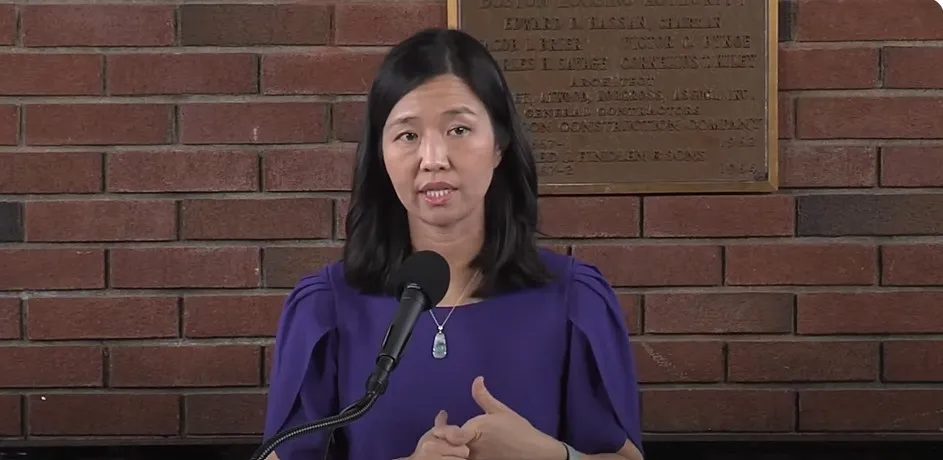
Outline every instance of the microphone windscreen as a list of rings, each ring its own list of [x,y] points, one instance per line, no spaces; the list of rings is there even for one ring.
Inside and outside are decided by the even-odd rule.
[[[407,284],[413,283],[419,286],[428,299],[427,308],[433,308],[444,298],[450,283],[450,270],[447,261],[439,254],[433,251],[420,251],[412,254],[406,259],[393,276],[393,280],[396,287],[397,298],[401,295]]]

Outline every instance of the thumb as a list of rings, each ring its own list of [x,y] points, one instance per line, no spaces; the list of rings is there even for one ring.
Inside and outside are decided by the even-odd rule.
[[[484,383],[484,378],[481,376],[477,376],[473,382],[472,387],[472,394],[473,398],[480,408],[486,413],[513,412],[511,409],[498,400],[489,392]]]
[[[437,414],[434,421],[434,427],[443,427],[447,425],[448,413],[444,410],[440,410]]]

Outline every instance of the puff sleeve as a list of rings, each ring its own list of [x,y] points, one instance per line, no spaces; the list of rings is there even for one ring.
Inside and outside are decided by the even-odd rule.
[[[334,414],[338,412],[336,320],[333,291],[326,273],[306,277],[299,282],[287,298],[280,318],[276,334],[264,427],[264,436],[267,440],[279,431]],[[327,442],[326,431],[296,437],[285,442],[275,449],[280,460],[311,460],[323,458]]]
[[[615,453],[621,449],[627,439],[642,451],[639,391],[628,334],[616,294],[602,274],[593,266],[575,260],[572,269],[572,277],[567,290],[568,314],[570,322],[569,353],[564,407],[565,413],[565,441],[579,451],[589,454]]]

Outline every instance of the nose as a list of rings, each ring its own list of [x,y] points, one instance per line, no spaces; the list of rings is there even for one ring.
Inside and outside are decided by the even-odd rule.
[[[420,167],[426,171],[434,171],[447,169],[449,165],[448,151],[442,136],[434,135],[424,135],[420,145]]]

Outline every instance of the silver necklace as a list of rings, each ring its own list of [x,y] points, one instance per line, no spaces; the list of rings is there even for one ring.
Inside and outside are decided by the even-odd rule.
[[[444,328],[452,314],[465,298],[469,288],[477,278],[479,272],[477,272],[469,281],[463,290],[459,298],[450,310],[444,321],[440,325],[433,311],[437,308],[433,308],[429,310],[430,315],[437,326],[437,332],[435,335],[432,348],[432,356],[436,359],[443,359],[447,356],[448,350],[446,336],[444,332]]]

